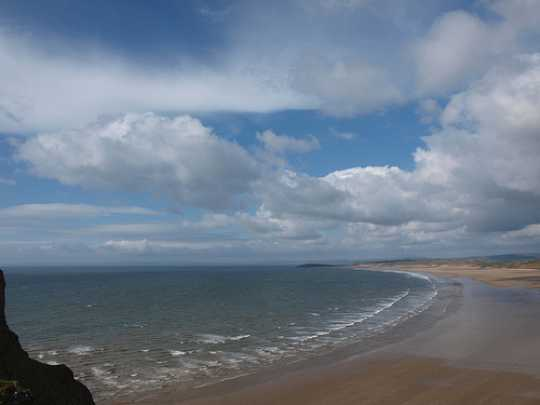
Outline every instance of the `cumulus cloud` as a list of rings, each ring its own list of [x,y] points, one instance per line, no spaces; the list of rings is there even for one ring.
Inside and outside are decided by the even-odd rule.
[[[460,225],[472,232],[500,232],[520,229],[540,221],[540,162],[537,155],[540,150],[540,118],[538,114],[540,103],[540,55],[521,56],[510,63],[495,67],[471,88],[452,97],[442,112],[441,119],[442,126],[431,135],[424,138],[425,146],[415,153],[416,168],[409,172],[396,167],[363,167],[334,172],[319,178],[302,175],[292,172],[284,172],[262,191],[265,208],[278,218],[292,217],[325,219],[350,223],[365,223],[381,226],[400,226],[412,223],[443,223],[452,228]]]
[[[251,185],[258,177],[258,167],[253,158],[241,146],[218,137],[208,128],[203,126],[199,120],[186,116],[170,118],[147,113],[143,114],[128,114],[113,120],[102,121],[77,130],[40,134],[21,143],[18,148],[18,158],[27,162],[35,175],[55,179],[65,184],[85,187],[132,191],[152,192],[167,196],[178,204],[189,204],[212,209],[223,209],[239,201],[243,194],[249,192]]]
[[[481,229],[515,229],[537,221],[540,192],[540,164],[537,157],[540,146],[540,120],[537,113],[540,102],[540,56],[534,55],[521,57],[509,64],[495,68],[470,89],[453,97],[442,114],[443,127],[441,131],[426,139],[428,149],[418,151],[416,155],[418,175],[433,184],[437,184],[453,190],[460,196],[460,203],[468,207],[470,224]]]
[[[233,54],[248,65],[262,52],[266,57],[251,70],[191,69],[161,74],[110,59],[81,62],[64,56],[48,56],[26,42],[0,35],[0,72],[3,78],[0,94],[0,131],[24,131],[40,128],[39,134],[16,141],[17,156],[36,175],[79,187],[161,194],[178,205],[211,210],[231,209],[246,197],[250,209],[206,213],[200,218],[189,220],[154,217],[133,222],[113,221],[116,215],[155,215],[152,211],[136,207],[102,207],[56,204],[34,204],[0,209],[4,243],[0,241],[0,252],[10,252],[17,241],[22,258],[35,251],[50,253],[61,250],[103,255],[155,255],[198,254],[205,257],[276,257],[276,253],[295,256],[312,254],[342,256],[393,252],[395,256],[426,252],[471,254],[507,246],[522,249],[538,247],[540,216],[540,56],[530,54],[540,12],[537,2],[529,0],[480,1],[492,15],[455,11],[442,15],[430,26],[414,26],[396,45],[377,41],[381,49],[368,52],[369,35],[344,27],[340,34],[355,41],[323,38],[315,51],[309,48],[305,33],[297,33],[285,12],[279,33],[270,30],[268,45],[258,41],[252,49],[241,43]],[[431,133],[414,154],[415,168],[408,170],[392,166],[353,167],[318,177],[296,171],[284,161],[288,153],[305,153],[321,147],[316,137],[294,138],[268,130],[256,135],[266,153],[254,153],[220,137],[194,117],[139,113],[146,110],[265,111],[293,108],[319,108],[326,114],[351,117],[410,101],[418,102],[419,119],[430,126]],[[15,225],[28,221],[56,220],[58,224],[95,217],[111,217],[107,223],[70,225],[64,239],[52,243],[45,234],[24,236],[27,240],[5,242],[11,225],[13,235],[23,235]],[[358,11],[352,4],[371,4],[361,12],[372,18],[375,2],[331,1],[308,18],[344,18]],[[91,241],[79,247],[67,242],[73,234]],[[265,72],[278,72],[279,83],[264,80]],[[73,130],[55,129],[67,125],[74,127],[88,121],[95,122]],[[336,137],[349,140],[354,134],[330,131]],[[375,20],[367,34],[377,33],[380,20]],[[103,112],[123,115],[95,120]],[[272,16],[262,13],[268,24],[277,26]],[[279,38],[292,38],[284,48]],[[324,27],[337,28],[334,19]]]
[[[437,192],[437,189],[418,181],[413,174],[394,167],[373,167],[355,168],[334,172],[320,178],[316,178],[287,171],[276,178],[273,184],[267,185],[263,191],[264,207],[278,218],[286,218],[290,215],[303,220],[307,219],[330,220],[342,222],[362,222],[385,225],[402,224],[418,218],[425,222],[452,220],[453,212],[447,205],[430,202],[430,197]]]
[[[486,11],[496,14],[497,18],[486,19],[462,10],[453,11],[445,14],[436,20],[426,35],[418,39],[412,47],[416,66],[416,93],[420,95],[445,95],[457,90],[461,90],[480,77],[493,65],[503,62],[521,52],[534,52],[538,50],[536,45],[540,29],[537,22],[540,17],[540,8],[536,0],[486,0],[481,3],[486,6]]]
[[[416,58],[418,66],[418,88],[420,93],[435,94],[443,94],[448,91],[462,86],[476,76],[482,74],[487,65],[492,63],[498,52],[498,47],[502,46],[501,39],[495,30],[479,18],[463,11],[456,11],[444,15],[435,23],[426,37],[421,39],[416,48]]]
[[[270,130],[267,130],[257,134],[257,139],[263,144],[265,149],[271,152],[278,153],[284,153],[288,152],[299,153],[305,153],[321,148],[318,139],[313,136],[309,136],[303,139],[291,137],[286,135],[279,135]]]
[[[475,249],[505,246],[525,238],[519,235],[534,234],[540,221],[540,164],[538,158],[540,147],[540,119],[537,113],[540,102],[540,55],[528,55],[495,67],[474,85],[452,97],[440,113],[438,124],[414,155],[416,168],[409,170],[388,166],[355,167],[316,178],[279,165],[268,168],[238,145],[219,138],[197,120],[189,117],[166,118],[152,114],[124,116],[115,120],[97,123],[80,131],[38,135],[22,143],[18,149],[19,157],[28,162],[34,172],[69,184],[164,193],[180,202],[210,209],[221,208],[226,200],[233,201],[238,194],[247,193],[257,206],[257,210],[209,214],[196,221],[163,222],[152,224],[112,224],[86,231],[96,235],[109,235],[109,244],[100,247],[117,252],[133,250],[148,253],[200,251],[210,252],[258,249],[270,242],[275,249],[308,249],[314,246],[333,247],[336,252],[370,247],[374,251],[390,246],[413,250],[428,246],[443,254],[450,249]],[[306,151],[308,147],[297,139],[268,132],[260,141],[277,151]]]

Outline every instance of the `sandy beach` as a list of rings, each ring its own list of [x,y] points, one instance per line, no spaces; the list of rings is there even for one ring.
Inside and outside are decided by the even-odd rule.
[[[521,263],[514,263],[502,264],[495,266],[483,263],[475,263],[474,261],[458,260],[456,261],[439,261],[385,262],[365,264],[360,264],[356,266],[357,268],[376,269],[398,269],[404,271],[410,271],[418,273],[426,273],[438,277],[463,278],[468,278],[486,283],[493,286],[498,287],[540,288],[540,262],[536,261]]]
[[[468,268],[433,268],[414,269],[451,279],[452,286],[458,293],[451,299],[439,299],[437,310],[428,311],[395,331],[387,344],[355,355],[329,357],[276,373],[256,377],[250,376],[203,388],[187,394],[177,392],[172,388],[139,397],[135,403],[147,404],[219,405],[322,404],[342,405],[349,404],[540,404],[540,351],[537,346],[540,339],[540,293],[533,289],[509,287],[514,285],[536,287],[538,270],[521,270],[517,272],[500,269],[486,277],[483,270]],[[126,401],[116,400],[115,405],[134,403],[132,399]]]

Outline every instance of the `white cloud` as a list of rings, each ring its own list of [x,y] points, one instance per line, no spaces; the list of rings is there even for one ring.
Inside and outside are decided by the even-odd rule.
[[[85,187],[157,193],[169,197],[176,203],[216,209],[226,208],[239,201],[242,195],[250,191],[251,184],[259,175],[256,162],[245,150],[236,144],[220,138],[198,120],[187,116],[169,118],[149,113],[145,114],[128,114],[116,119],[100,122],[77,130],[40,134],[25,141],[18,148],[18,157],[29,163],[34,175],[56,179],[65,184]]]
[[[260,207],[254,215],[250,215],[245,213],[240,213],[235,216],[234,220],[250,232],[253,237],[274,242],[282,240],[307,241],[319,240],[323,237],[322,232],[327,229],[333,227],[333,224],[329,224],[322,221],[305,220],[299,221],[294,218],[280,218],[273,215],[263,207]]]
[[[314,107],[308,99],[292,91],[261,71],[247,71],[232,66],[215,68],[184,63],[176,68],[152,69],[120,60],[110,52],[92,51],[82,55],[68,56],[58,51],[49,53],[36,42],[7,34],[0,28],[0,132],[30,132],[57,130],[84,125],[104,115],[110,116],[127,112],[166,111],[186,112],[197,111],[241,111],[264,112],[288,108]]]
[[[288,71],[289,84],[292,89],[315,100],[318,108],[325,113],[340,117],[355,116],[383,110],[388,107],[431,97],[445,97],[462,90],[485,73],[493,65],[501,62],[517,52],[529,52],[537,50],[538,36],[530,36],[540,31],[535,23],[540,17],[536,0],[496,1],[480,1],[477,6],[478,14],[464,10],[445,11],[449,8],[447,2],[410,1],[405,4],[381,0],[376,2],[370,1],[301,1],[300,13],[294,2],[272,5],[272,12],[261,6],[250,9],[253,14],[248,14],[239,25],[238,36],[251,38],[248,33],[256,30],[261,33],[256,39],[239,41],[242,51],[234,54],[248,58],[250,64],[256,64],[259,59],[264,66],[277,66],[280,71]],[[275,15],[279,15],[279,22],[275,21]]]
[[[417,45],[415,50],[418,69],[418,89],[421,94],[442,94],[461,87],[475,77],[482,74],[500,50],[506,46],[503,39],[496,30],[479,18],[463,11],[455,11],[444,15],[435,23],[426,37],[421,39]]]
[[[381,110],[389,106],[435,95],[446,95],[461,89],[483,74],[488,67],[516,52],[536,49],[537,38],[530,39],[531,33],[538,33],[539,6],[534,0],[514,1],[485,1],[481,3],[501,18],[486,19],[460,10],[441,15],[441,3],[410,2],[405,6],[389,1],[324,0],[299,7],[297,1],[274,4],[257,3],[249,7],[232,6],[227,9],[223,36],[228,38],[228,45],[214,63],[196,63],[179,55],[178,66],[148,66],[121,58],[111,50],[98,49],[95,45],[81,44],[77,47],[56,43],[54,49],[34,37],[8,33],[9,27],[0,27],[0,131],[17,133],[55,131],[82,126],[104,116],[147,111],[185,113],[223,111],[265,112],[299,108],[316,109],[337,116],[353,116]]]
[[[311,135],[303,139],[301,138],[295,138],[285,135],[278,135],[271,130],[267,130],[257,134],[257,138],[264,146],[266,150],[276,153],[284,153],[288,152],[299,153],[306,153],[320,148],[319,140]]]
[[[220,139],[198,121],[190,117],[166,118],[153,115],[130,115],[108,122],[103,122],[74,133],[43,134],[29,139],[18,148],[20,156],[32,164],[36,172],[68,183],[162,192],[179,201],[201,207],[213,208],[211,201],[233,199],[239,193],[246,193],[257,205],[256,211],[208,214],[194,221],[159,219],[150,223],[112,223],[91,228],[70,230],[97,240],[94,248],[120,255],[132,251],[150,255],[188,255],[192,252],[220,255],[236,255],[243,249],[254,256],[282,252],[293,255],[317,251],[335,254],[373,254],[393,249],[398,256],[419,253],[425,248],[434,254],[475,254],[509,247],[523,249],[534,245],[536,228],[540,220],[540,137],[540,119],[537,113],[540,102],[540,56],[528,55],[495,67],[480,80],[466,90],[453,96],[442,111],[438,126],[414,155],[416,166],[412,171],[390,166],[360,167],[337,171],[320,178],[298,173],[282,165],[266,166],[237,145]],[[273,148],[283,151],[292,145],[299,146],[289,138],[273,134],[280,140]],[[231,178],[242,182],[228,184]]]
[[[275,30],[264,31],[267,42],[257,36],[253,48],[232,38],[231,61],[218,69],[185,67],[178,72],[151,70],[98,53],[84,61],[64,56],[50,56],[24,41],[0,34],[0,131],[40,130],[38,134],[18,141],[18,158],[27,163],[34,174],[82,187],[161,194],[178,204],[213,210],[234,207],[245,195],[250,210],[205,214],[198,221],[153,217],[150,222],[115,221],[115,215],[154,215],[152,211],[137,207],[103,207],[57,204],[32,204],[0,209],[2,232],[1,253],[9,254],[17,244],[21,258],[37,252],[96,255],[151,255],[200,254],[203,258],[241,255],[248,260],[303,255],[342,256],[395,252],[395,256],[423,252],[472,254],[506,246],[537,249],[540,218],[540,56],[528,54],[538,30],[539,3],[533,0],[481,1],[495,14],[492,19],[458,10],[441,16],[434,22],[395,27],[403,36],[391,34],[392,41],[377,40],[377,49],[371,46],[384,27],[374,16],[375,2],[358,13],[349,1],[330,1],[333,10],[311,14],[320,35],[312,39],[309,26],[295,24],[297,15],[280,13],[280,25],[272,15],[260,13]],[[411,171],[391,166],[355,167],[316,177],[294,171],[284,160],[287,152],[305,153],[320,147],[316,137],[298,138],[267,131],[257,135],[268,155],[255,154],[218,136],[193,117],[138,113],[146,110],[198,110],[269,111],[299,107],[319,108],[326,114],[354,116],[417,100],[420,119],[432,126],[431,133],[414,155],[415,166]],[[322,27],[322,16],[348,20],[352,14],[374,20],[364,32],[357,23],[337,25],[334,19]],[[77,127],[101,114],[136,112],[99,120],[78,130],[64,130],[64,126]],[[44,220],[54,220],[58,226],[41,233],[31,232]],[[75,218],[106,217],[101,224],[75,223]],[[252,32],[241,26],[239,37],[249,43]],[[335,137],[350,140],[355,134],[330,131]],[[85,241],[76,246],[68,240],[75,235]],[[25,234],[16,226],[29,223]]]
[[[537,32],[540,31],[540,27],[538,23],[538,18],[540,15],[540,3],[536,0],[484,0],[485,3],[492,9],[500,15],[504,17],[507,22],[510,26],[509,29],[530,29]]]
[[[3,221],[12,220],[48,220],[55,219],[84,218],[115,215],[159,215],[156,211],[140,207],[119,206],[113,207],[79,204],[48,203],[42,204],[25,204],[12,206],[4,208],[0,208],[0,217]]]
[[[230,243],[222,241],[214,242],[216,241],[210,242],[206,241],[202,242],[198,241],[168,241],[143,239],[141,240],[110,240],[104,243],[101,247],[121,253],[152,254],[157,254],[180,251],[205,251],[209,249],[216,248],[231,247]]]
[[[432,124],[436,123],[439,119],[442,112],[442,108],[436,100],[430,98],[424,99],[419,101],[418,106],[417,113],[421,122],[425,124]]]
[[[75,232],[80,234],[107,235],[144,235],[176,233],[182,228],[182,223],[168,222],[153,222],[149,223],[115,223],[96,225],[76,230]]]
[[[540,149],[540,55],[522,56],[510,63],[495,67],[471,88],[452,97],[442,113],[442,127],[424,139],[426,146],[415,153],[416,168],[410,172],[394,167],[361,167],[334,172],[320,179],[285,171],[261,191],[264,207],[275,217],[302,220],[308,218],[323,219],[346,223],[365,223],[381,226],[401,226],[410,223],[443,223],[452,228],[462,225],[470,232],[501,232],[515,230],[540,221],[540,163],[538,156]]]
[[[362,222],[385,225],[402,224],[420,218],[425,222],[449,221],[455,213],[445,204],[430,201],[430,197],[438,191],[434,188],[418,181],[413,174],[394,167],[363,167],[334,172],[321,178],[315,178],[287,171],[278,176],[272,184],[267,184],[261,192],[264,207],[278,218],[296,217],[300,220],[312,219],[344,222]]]
[[[343,60],[336,62],[322,58],[309,58],[296,65],[292,78],[292,84],[293,88],[318,100],[321,110],[329,114],[339,116],[352,116],[366,113],[381,109],[389,105],[400,103],[405,99],[396,83],[391,80],[384,66],[377,66],[357,61],[347,61]]]
[[[453,97],[442,114],[443,129],[439,135],[428,139],[428,144],[435,155],[442,150],[450,158],[449,165],[457,167],[449,172],[455,177],[465,171],[468,175],[459,179],[472,184],[475,179],[489,181],[494,186],[505,190],[540,195],[540,162],[537,157],[540,150],[540,118],[538,111],[540,104],[540,55],[521,56],[510,63],[494,68],[480,81],[468,90]],[[419,155],[420,164],[423,158]]]
[[[494,13],[498,18],[485,19],[462,10],[446,13],[439,18],[424,37],[419,38],[413,48],[417,74],[416,92],[420,95],[443,95],[466,88],[471,82],[483,76],[491,66],[503,62],[519,53],[537,52],[538,35],[540,31],[538,23],[540,16],[540,6],[536,0],[485,0],[480,3],[486,6],[486,11]]]
[[[531,224],[521,229],[513,231],[507,233],[502,237],[506,240],[517,240],[523,239],[534,240],[540,240],[540,224]]]

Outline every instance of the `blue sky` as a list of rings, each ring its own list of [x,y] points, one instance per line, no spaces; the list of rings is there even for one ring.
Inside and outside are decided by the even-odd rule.
[[[53,1],[4,1],[0,6],[0,255],[7,264],[64,263],[267,263],[428,256],[455,256],[540,251],[540,123],[537,112],[540,106],[539,4],[532,0],[433,1],[297,0],[284,2],[234,1]]]

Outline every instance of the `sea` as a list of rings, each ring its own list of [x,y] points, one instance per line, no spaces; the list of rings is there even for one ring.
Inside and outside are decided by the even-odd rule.
[[[19,268],[6,271],[8,324],[19,335],[22,344],[32,357],[48,364],[66,363],[79,379],[89,387],[97,402],[172,385],[180,389],[199,387],[253,373],[278,364],[287,364],[318,356],[352,343],[356,344],[385,332],[427,309],[437,294],[437,285],[428,277],[407,273],[357,270],[349,267],[323,267],[303,268],[282,266],[201,267],[126,267]]]

